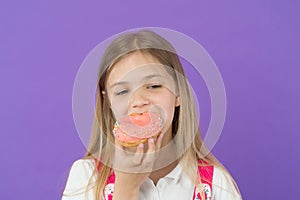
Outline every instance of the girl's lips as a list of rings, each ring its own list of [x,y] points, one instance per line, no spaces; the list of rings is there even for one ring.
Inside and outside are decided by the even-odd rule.
[[[129,116],[142,115],[147,112],[149,111],[145,111],[143,112],[137,112],[129,114]]]
[[[152,120],[151,119],[150,113],[148,112],[145,112],[141,113],[134,113],[129,115],[129,117],[132,123],[143,127],[148,125],[150,124]]]

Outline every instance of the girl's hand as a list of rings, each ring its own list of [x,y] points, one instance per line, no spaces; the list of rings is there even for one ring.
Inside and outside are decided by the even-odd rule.
[[[129,148],[122,147],[116,139],[115,142],[115,153],[113,166],[116,178],[115,182],[114,195],[114,200],[123,199],[121,200],[131,199],[129,200],[137,199],[140,186],[150,174],[152,171],[153,164],[159,150],[162,144],[163,134],[160,134],[155,142],[153,138],[148,139],[148,148],[146,149],[146,153],[144,153],[144,146],[142,143],[135,148],[128,151]]]

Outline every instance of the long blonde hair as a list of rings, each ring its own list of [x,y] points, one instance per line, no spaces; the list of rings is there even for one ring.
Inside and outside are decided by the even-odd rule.
[[[86,154],[83,159],[96,159],[96,166],[101,159],[102,165],[99,171],[95,166],[92,176],[86,189],[86,192],[92,188],[94,189],[95,199],[101,199],[102,193],[112,169],[108,163],[112,163],[112,158],[114,151],[113,143],[114,139],[112,131],[115,120],[112,112],[110,108],[107,96],[102,93],[106,91],[106,81],[109,74],[115,63],[131,53],[138,51],[152,56],[162,64],[170,67],[175,71],[172,75],[177,85],[180,98],[180,106],[176,107],[172,123],[172,135],[178,152],[185,152],[177,158],[181,163],[184,170],[195,184],[201,184],[200,175],[195,166],[199,165],[199,159],[202,159],[206,165],[212,165],[217,167],[227,174],[228,180],[232,182],[238,191],[235,181],[221,164],[204,146],[200,133],[198,123],[198,119],[193,98],[190,87],[186,80],[175,75],[178,73],[182,77],[186,77],[183,67],[175,50],[169,42],[159,35],[154,32],[147,30],[123,34],[113,40],[104,53],[99,67],[98,82],[96,97],[96,109],[90,141]],[[92,183],[92,177],[96,180]]]

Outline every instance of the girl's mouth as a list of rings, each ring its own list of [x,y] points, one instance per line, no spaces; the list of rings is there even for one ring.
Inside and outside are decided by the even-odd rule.
[[[133,113],[129,114],[129,116],[143,115],[145,113],[149,111],[143,111],[145,112]]]
[[[133,113],[129,115],[130,120],[135,124],[141,126],[146,126],[151,123],[152,119],[151,118],[150,112],[146,111],[147,112],[139,113]]]

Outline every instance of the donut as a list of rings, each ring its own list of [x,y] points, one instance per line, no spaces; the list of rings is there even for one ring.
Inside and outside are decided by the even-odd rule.
[[[150,112],[146,111],[148,112],[138,113],[133,113],[122,118],[118,121],[116,121],[114,126],[113,133],[116,139],[123,146],[128,147],[132,147],[137,146],[141,143],[147,143],[148,139],[152,137],[156,138],[158,136],[162,129],[162,119],[158,113]]]

